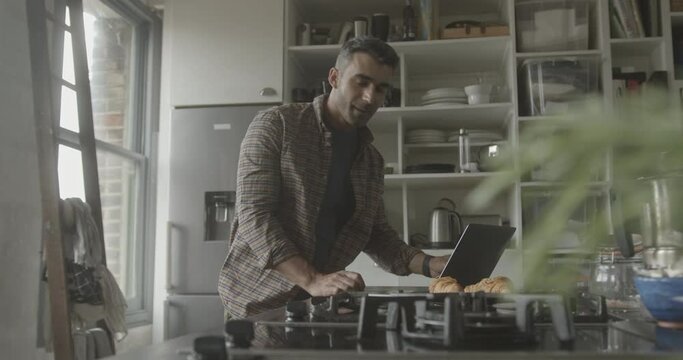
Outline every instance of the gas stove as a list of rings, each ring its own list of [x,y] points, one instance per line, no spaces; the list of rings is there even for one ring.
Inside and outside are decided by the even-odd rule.
[[[295,351],[344,351],[358,354],[407,353],[425,354],[470,351],[503,352],[507,351],[540,352],[648,352],[657,349],[653,325],[645,324],[647,331],[634,331],[627,326],[613,326],[618,323],[610,319],[603,297],[585,295],[569,299],[557,294],[509,294],[499,295],[480,293],[433,294],[418,292],[391,292],[386,293],[378,292],[362,292],[290,302],[284,307],[246,319],[234,320],[226,322],[224,337],[206,337],[195,340],[195,350],[206,358],[209,353],[251,354]],[[675,333],[679,340],[683,340],[683,333]]]

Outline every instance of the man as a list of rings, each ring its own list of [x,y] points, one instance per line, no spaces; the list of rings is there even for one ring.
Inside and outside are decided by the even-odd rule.
[[[432,277],[438,275],[446,264],[447,257],[432,258],[404,243],[386,221],[383,203],[383,159],[371,143],[374,138],[366,125],[381,104],[390,88],[389,82],[398,64],[398,56],[390,46],[374,38],[363,37],[351,40],[342,47],[334,68],[330,69],[328,78],[331,88],[329,96],[318,96],[312,103],[284,105],[259,113],[253,121],[242,143],[238,167],[236,215],[231,236],[231,247],[220,274],[219,291],[228,314],[233,317],[244,317],[282,306],[289,300],[315,296],[328,296],[351,290],[362,290],[365,286],[361,274],[344,270],[363,250],[384,269],[398,275],[417,273]]]

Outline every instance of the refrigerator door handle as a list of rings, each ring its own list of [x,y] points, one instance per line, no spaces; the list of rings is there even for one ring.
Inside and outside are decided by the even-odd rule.
[[[166,282],[165,287],[168,293],[174,293],[174,287],[172,283],[172,278],[173,280],[172,273],[172,240],[173,238],[172,233],[174,226],[171,221],[167,221],[167,229],[166,227],[167,235],[167,240],[166,238],[167,243],[166,262]]]

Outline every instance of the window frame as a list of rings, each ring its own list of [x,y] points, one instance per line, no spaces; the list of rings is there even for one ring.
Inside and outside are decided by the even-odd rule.
[[[96,139],[92,131],[93,121],[87,59],[76,59],[85,52],[78,53],[77,46],[85,47],[85,38],[74,35],[74,24],[83,16],[70,16],[70,26],[65,23],[66,6],[76,4],[69,9],[83,9],[81,0],[51,0],[54,13],[46,8],[47,18],[52,23],[51,72],[55,115],[60,113],[62,86],[66,86],[76,91],[78,100],[79,133],[60,127],[59,117],[55,116],[55,140],[57,146],[63,145],[81,151],[87,198],[88,190],[88,178],[97,180],[95,187],[99,195],[99,182],[96,157],[98,152],[117,156],[133,163],[141,171],[136,185],[141,195],[132,198],[136,212],[135,243],[129,252],[135,254],[135,264],[140,267],[132,271],[135,286],[134,296],[128,299],[126,318],[128,326],[148,324],[152,321],[155,220],[155,209],[156,193],[155,189],[158,128],[161,50],[161,19],[137,0],[128,1],[118,0],[98,0],[133,25],[130,84],[127,85],[130,92],[127,108],[133,138],[130,149]],[[74,71],[76,75],[76,86],[62,79],[63,65],[64,33],[70,31],[74,52]],[[90,130],[81,126],[89,120]],[[84,85],[77,80],[87,79],[85,91]],[[92,211],[102,211],[97,195],[98,208]],[[91,162],[86,160],[85,156],[90,156]]]

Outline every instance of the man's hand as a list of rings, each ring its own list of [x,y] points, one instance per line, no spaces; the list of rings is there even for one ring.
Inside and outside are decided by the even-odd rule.
[[[327,274],[316,274],[309,283],[304,285],[303,287],[312,297],[330,296],[349,291],[358,290],[356,291],[364,290],[365,286],[364,280],[359,273],[346,271],[338,271],[338,272]]]
[[[444,255],[446,256],[441,256],[432,258],[429,265],[430,273],[431,277],[434,278],[440,275],[446,265],[448,261],[449,255]]]
[[[354,272],[344,271],[340,271],[328,274],[321,274],[307,261],[299,255],[287,259],[274,267],[276,271],[280,272],[289,280],[305,290],[312,296],[329,296],[352,290],[364,290],[365,284],[360,274]]]

